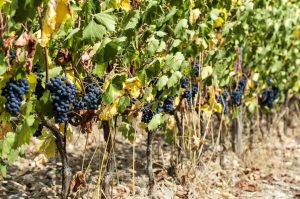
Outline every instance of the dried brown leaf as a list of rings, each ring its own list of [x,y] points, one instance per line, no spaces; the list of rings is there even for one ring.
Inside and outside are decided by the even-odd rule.
[[[77,192],[81,187],[84,188],[87,186],[84,174],[82,171],[79,171],[74,174],[76,175],[73,175],[70,185],[70,190],[74,191],[72,192]]]

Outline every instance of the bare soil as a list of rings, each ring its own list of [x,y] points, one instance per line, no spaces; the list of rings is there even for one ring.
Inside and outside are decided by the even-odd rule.
[[[232,199],[236,198],[243,199],[258,198],[265,199],[278,198],[282,199],[295,198],[300,198],[300,128],[289,129],[281,142],[275,135],[267,135],[265,140],[257,142],[252,151],[246,150],[239,158],[228,149],[225,155],[225,169],[220,169],[218,156],[212,153],[208,147],[202,155],[201,162],[196,164],[186,158],[183,165],[179,167],[177,177],[173,177],[168,174],[172,149],[164,142],[161,135],[156,135],[154,143],[154,169],[156,181],[155,190],[155,195],[160,199],[183,198],[217,198]],[[36,150],[39,140],[33,139],[31,145],[26,147],[25,156],[20,158],[12,165],[8,167],[8,176],[0,181],[0,198],[6,199],[39,198],[59,198],[61,175],[61,164],[59,158],[47,158]],[[138,132],[136,141],[134,145],[117,134],[113,162],[114,162],[112,190],[113,198],[148,198],[147,194],[146,157],[146,137],[144,132]],[[88,138],[88,144],[85,152],[86,135],[75,133],[72,141],[67,148],[71,165],[74,173],[83,169],[87,184],[87,188],[81,188],[77,195],[73,194],[71,198],[99,198],[99,187],[97,183],[99,176],[103,152],[105,147],[101,133],[95,129],[95,133]]]

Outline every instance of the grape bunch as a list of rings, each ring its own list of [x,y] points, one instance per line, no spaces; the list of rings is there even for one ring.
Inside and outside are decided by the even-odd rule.
[[[41,124],[38,126],[38,129],[36,131],[33,135],[34,137],[38,137],[42,135],[42,131],[44,126]]]
[[[53,102],[53,109],[55,116],[55,121],[58,123],[66,122],[68,119],[68,114],[71,110],[72,105],[75,101],[75,98],[78,92],[76,86],[69,81],[64,77],[57,76],[55,77],[50,79],[50,82],[46,85],[49,90],[50,91]]]
[[[239,84],[234,83],[233,86],[234,90],[231,92],[230,96],[232,104],[232,105],[236,105],[237,106],[241,105],[242,101],[242,97],[244,93],[246,86],[247,82],[247,78],[245,77],[244,77],[237,83]]]
[[[187,89],[187,91],[186,89],[182,95],[182,99],[187,99],[187,101],[189,109],[193,108],[192,107],[192,92],[191,91]]]
[[[35,90],[35,94],[37,97],[37,99],[40,99],[42,97],[45,90],[45,89],[42,85],[42,80],[44,76],[43,75],[40,71],[40,66],[41,65],[37,64],[32,68],[32,72],[36,74],[37,78],[37,84]]]
[[[141,121],[145,123],[149,123],[150,122],[154,115],[153,111],[151,109],[151,103],[149,102],[147,102],[144,106],[142,110],[142,116]]]
[[[193,84],[192,87],[192,97],[194,98],[198,92],[198,86],[195,84]]]
[[[15,60],[16,56],[16,51],[14,49],[10,49],[9,52],[9,64],[12,65],[14,60]]]
[[[189,86],[190,79],[189,78],[185,76],[185,78],[184,76],[181,80],[181,87],[184,88],[188,88]]]
[[[29,87],[30,87],[29,83],[26,78],[24,78],[17,80],[11,78],[2,91],[2,95],[6,98],[6,109],[9,113],[14,115],[18,113],[20,110],[21,105],[25,94],[29,92]]]
[[[86,94],[83,98],[84,107],[88,109],[89,110],[97,110],[99,105],[100,105],[102,92],[95,84],[91,84],[93,85],[89,85],[86,90]]]
[[[217,98],[217,102],[221,104],[223,108],[223,112],[226,113],[228,113],[229,108],[228,107],[228,101],[229,93],[226,91],[224,91],[224,92],[220,94]]]
[[[174,110],[175,109],[173,104],[174,100],[174,96],[171,96],[167,98],[164,100],[163,108],[165,113],[172,113]]]
[[[262,106],[266,106],[270,108],[272,108],[275,100],[279,97],[279,88],[275,86],[272,86],[272,87],[268,89],[264,89],[262,92],[262,94],[260,98],[259,99],[259,104]]]

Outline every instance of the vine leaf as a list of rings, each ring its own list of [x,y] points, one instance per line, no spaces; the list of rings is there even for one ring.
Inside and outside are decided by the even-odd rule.
[[[131,142],[133,142],[135,137],[135,129],[132,127],[133,126],[125,122],[123,122],[119,124],[119,126],[118,130],[123,133],[122,134],[122,135]]]
[[[176,71],[176,73],[175,71],[169,79],[167,83],[168,84],[168,88],[170,88],[177,84],[180,80],[182,76],[181,72],[180,71]]]
[[[129,22],[126,24],[124,29],[126,30],[135,28],[137,25],[139,21],[140,17],[140,11],[138,10],[133,11],[130,15],[130,19],[129,20],[125,20]]]
[[[55,137],[51,132],[45,131],[44,132],[41,137],[41,141],[38,147],[40,151],[46,155],[48,157],[54,157],[56,154],[57,149],[56,142],[55,143],[56,139]]]
[[[113,16],[106,13],[99,13],[95,15],[95,18],[97,22],[103,25],[110,31],[115,31],[115,28],[116,22]]]
[[[162,90],[162,88],[163,88],[167,85],[168,79],[169,78],[165,75],[161,76],[163,77],[160,77],[156,85],[158,89],[158,90]]]
[[[127,96],[122,96],[120,99],[118,106],[118,112],[122,113],[122,111],[123,113],[126,109],[130,104],[130,98]]]
[[[64,23],[71,15],[71,11],[69,5],[69,1],[67,0],[50,0],[48,3],[48,7],[45,18],[44,17],[42,33],[41,46],[45,47],[49,41],[52,33],[56,32],[58,30],[62,23]]]
[[[83,39],[90,41],[93,43],[94,43],[99,40],[103,38],[103,36],[106,32],[106,28],[102,25],[101,24],[97,24],[94,20],[92,20],[83,31]]]
[[[163,114],[161,112],[160,114],[156,114],[151,120],[148,125],[148,130],[151,131],[155,130],[156,129],[162,124],[163,124],[164,120]]]

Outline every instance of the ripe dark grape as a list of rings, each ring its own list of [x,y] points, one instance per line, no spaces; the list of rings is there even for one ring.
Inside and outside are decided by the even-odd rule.
[[[12,65],[14,60],[15,60],[16,56],[16,53],[14,49],[10,49],[9,52],[9,64]]]
[[[182,96],[183,99],[187,99],[189,109],[193,108],[192,107],[192,92],[189,90],[185,90]]]
[[[137,99],[135,98],[131,98],[130,101],[130,105],[132,105],[136,103]]]
[[[85,103],[85,107],[89,110],[97,110],[99,105],[100,105],[102,92],[95,84],[91,84],[93,85],[88,86],[86,90],[86,94],[83,98],[83,103]]]
[[[29,92],[29,83],[26,78],[18,79],[20,80],[14,80],[12,77],[7,83],[5,87],[2,91],[2,95],[6,98],[6,110],[11,114],[17,114],[20,110],[21,105],[25,94]]]
[[[50,91],[53,102],[53,106],[55,117],[55,121],[58,123],[66,122],[68,119],[67,113],[71,110],[71,106],[75,101],[76,94],[78,93],[76,86],[69,81],[64,77],[57,76],[55,77],[50,79],[50,81],[47,85],[47,87]]]
[[[198,92],[198,86],[195,84],[193,84],[192,87],[192,97],[194,98]]]
[[[181,80],[181,87],[184,88],[188,88],[189,87],[190,79],[189,78],[185,76],[185,78],[184,76]]]
[[[42,97],[45,90],[45,89],[42,85],[42,80],[44,76],[43,75],[40,71],[40,66],[41,68],[40,64],[35,64],[32,69],[32,72],[36,74],[37,78],[37,84],[35,90],[35,94],[37,97],[37,99],[40,99]]]
[[[234,90],[232,91],[230,95],[231,99],[232,105],[236,105],[237,106],[241,105],[242,101],[242,99],[247,83],[247,79],[248,78],[244,77],[240,80],[239,81],[237,85],[236,84],[234,81],[233,86]]]
[[[153,111],[151,109],[151,104],[152,103],[148,102],[144,105],[144,108],[142,110],[142,117],[141,121],[145,123],[149,123],[153,117],[154,115]]]
[[[241,90],[235,89],[237,90],[232,91],[231,94],[231,100],[232,104],[237,106],[241,105],[243,93],[243,91]]]
[[[272,108],[275,101],[279,96],[279,88],[275,86],[272,86],[272,87],[268,89],[264,89],[262,92],[262,94],[260,98],[259,99],[259,104],[262,106],[266,106],[270,108]]]
[[[174,106],[173,104],[174,100],[174,96],[172,96],[168,97],[168,98],[164,100],[163,108],[165,113],[172,113],[174,110]]]
[[[217,97],[217,102],[221,104],[223,108],[223,111],[224,113],[228,113],[229,108],[228,107],[228,101],[229,93],[226,91],[222,93]]]
[[[43,126],[41,123],[38,127],[38,128],[34,134],[33,135],[34,137],[38,137],[42,135]]]

